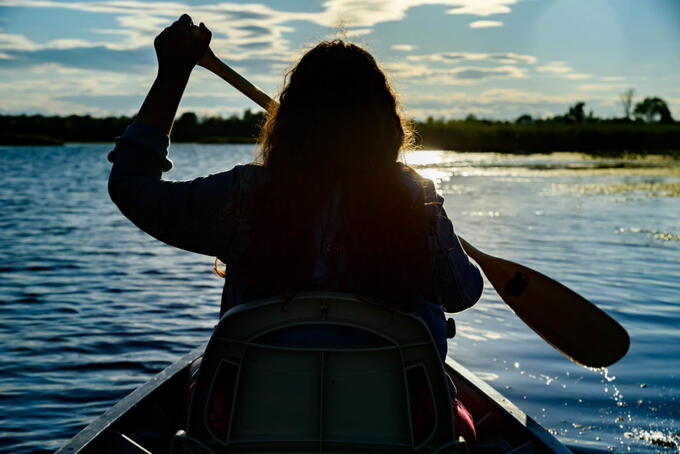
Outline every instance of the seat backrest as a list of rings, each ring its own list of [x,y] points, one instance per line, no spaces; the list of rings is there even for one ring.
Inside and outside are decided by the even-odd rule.
[[[217,452],[224,451],[272,452],[276,450],[330,452],[435,450],[456,444],[451,403],[444,371],[431,336],[425,324],[418,318],[350,295],[314,292],[296,295],[286,299],[279,297],[241,305],[227,312],[219,322],[205,350],[190,407],[186,436]]]

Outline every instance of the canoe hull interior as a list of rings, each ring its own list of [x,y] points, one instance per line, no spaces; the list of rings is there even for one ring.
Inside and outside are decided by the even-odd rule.
[[[191,362],[202,354],[203,346],[186,355],[126,397],[84,429],[57,452],[61,454],[82,453],[98,453],[145,452],[168,452],[171,440],[176,431],[183,426],[186,401],[185,397]],[[544,429],[494,389],[456,362],[448,359],[445,369],[454,381],[458,390],[458,397],[473,415],[479,440],[472,453],[557,453],[564,454],[572,452]]]

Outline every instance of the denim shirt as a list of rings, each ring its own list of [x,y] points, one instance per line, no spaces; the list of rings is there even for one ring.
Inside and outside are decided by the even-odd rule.
[[[243,246],[236,239],[240,235],[238,218],[241,188],[252,173],[252,166],[237,166],[230,170],[188,181],[170,181],[162,179],[162,173],[171,169],[173,164],[168,157],[170,138],[157,127],[134,121],[116,141],[116,146],[108,156],[113,165],[109,179],[109,194],[121,212],[143,231],[168,244],[186,250],[218,258],[228,265]],[[414,195],[414,200],[423,191],[431,226],[430,247],[434,254],[435,276],[439,301],[422,300],[416,311],[428,326],[443,360],[447,352],[445,311],[458,312],[471,306],[480,298],[483,282],[479,270],[465,253],[443,208],[443,198],[436,193],[431,182],[404,166],[403,181]],[[221,315],[230,308],[244,302],[240,295],[238,269],[228,274],[222,296]],[[324,231],[337,222],[334,201],[330,201],[317,230],[318,251],[323,251]],[[324,280],[328,268],[323,256],[318,256],[315,265],[313,279]]]

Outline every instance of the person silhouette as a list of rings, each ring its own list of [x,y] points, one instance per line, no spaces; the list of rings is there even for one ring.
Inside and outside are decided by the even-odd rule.
[[[443,361],[447,353],[447,324],[444,311],[456,312],[472,306],[480,297],[483,285],[480,271],[466,255],[443,208],[443,198],[437,194],[433,184],[399,161],[400,152],[411,144],[411,131],[400,113],[398,99],[373,56],[359,46],[339,40],[321,42],[305,53],[289,73],[278,104],[270,107],[260,133],[256,162],[190,181],[166,181],[161,176],[174,165],[168,158],[169,136],[181,97],[194,66],[210,45],[211,33],[203,23],[196,27],[187,14],[160,33],[154,43],[158,59],[158,74],[135,120],[118,139],[108,159],[114,163],[109,178],[109,194],[122,213],[143,231],[172,246],[219,258],[226,266],[226,271],[216,268],[225,279],[220,314],[239,304],[268,296],[323,289],[369,296],[389,306],[420,315],[429,328]],[[474,427],[458,428],[468,438],[474,438]],[[466,418],[457,406],[457,422]]]

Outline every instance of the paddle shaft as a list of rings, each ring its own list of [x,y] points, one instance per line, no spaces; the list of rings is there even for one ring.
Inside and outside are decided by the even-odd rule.
[[[591,367],[605,367],[614,363],[624,356],[628,349],[630,340],[626,331],[614,320],[590,302],[562,284],[536,271],[519,264],[483,253],[459,236],[460,242],[467,254],[477,262],[490,282],[503,300],[523,321],[552,346],[575,362]],[[219,59],[209,48],[198,64],[218,75],[267,111],[275,101],[237,73]]]
[[[240,91],[253,101],[267,111],[271,104],[275,102],[269,96],[247,80],[215,56],[210,48],[205,55],[199,60],[198,64],[214,73]]]

